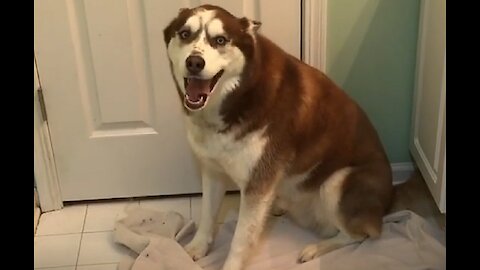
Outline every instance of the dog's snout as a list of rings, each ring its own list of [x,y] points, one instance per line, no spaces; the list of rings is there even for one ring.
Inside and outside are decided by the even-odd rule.
[[[192,74],[197,74],[201,72],[205,66],[205,62],[203,58],[197,55],[190,55],[186,60],[186,66],[188,71]]]

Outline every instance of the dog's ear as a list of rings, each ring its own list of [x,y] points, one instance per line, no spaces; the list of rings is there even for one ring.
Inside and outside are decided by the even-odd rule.
[[[255,20],[251,20],[245,17],[244,17],[240,19],[240,24],[241,24],[244,31],[252,33],[256,33],[260,27],[261,26],[261,22]]]
[[[173,29],[174,25],[176,19],[173,19],[166,28],[164,28],[163,32],[165,44],[169,45],[167,44],[171,41],[170,40],[174,35]]]
[[[189,10],[189,8],[180,8],[178,11],[178,15],[185,11]]]
[[[179,18],[182,17],[186,17],[190,11],[190,9],[188,8],[180,8],[178,11],[177,17],[172,20],[167,27],[163,29],[164,39],[165,43],[168,44],[171,38],[175,36],[175,32],[174,30],[179,27]]]

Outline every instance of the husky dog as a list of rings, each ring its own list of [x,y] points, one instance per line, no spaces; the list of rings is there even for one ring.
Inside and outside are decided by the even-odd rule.
[[[382,218],[390,206],[393,195],[391,168],[383,147],[375,130],[364,111],[343,91],[323,73],[288,54],[258,31],[261,23],[244,17],[238,18],[219,6],[203,5],[198,7],[181,9],[178,14],[163,31],[171,70],[184,111],[188,140],[201,166],[203,194],[201,220],[194,238],[185,248],[194,260],[205,256],[213,240],[213,232],[216,216],[225,193],[225,182],[231,180],[238,186],[241,194],[239,216],[230,250],[223,269],[242,270],[270,212],[287,214],[300,225],[315,230],[325,239],[307,246],[299,255],[299,262],[305,262],[335,249],[370,237],[375,238],[381,234]]]

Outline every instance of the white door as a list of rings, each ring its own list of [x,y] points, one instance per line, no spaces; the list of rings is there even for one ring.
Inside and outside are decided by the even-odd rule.
[[[99,0],[36,0],[34,11],[35,54],[40,80],[44,93],[53,149],[60,187],[62,201],[174,194],[199,193],[201,185],[197,166],[186,140],[180,103],[170,74],[163,37],[163,29],[182,7],[196,5],[206,1],[169,1],[147,0],[141,1]],[[291,53],[300,58],[300,1],[280,0],[240,0],[220,1],[207,1],[213,4],[221,4],[237,16],[245,14],[263,22],[262,31]]]
[[[422,2],[421,9],[419,39],[419,49],[417,65],[417,78],[414,104],[412,137],[410,148],[413,156],[440,210],[446,213],[446,93],[446,0],[426,0]]]

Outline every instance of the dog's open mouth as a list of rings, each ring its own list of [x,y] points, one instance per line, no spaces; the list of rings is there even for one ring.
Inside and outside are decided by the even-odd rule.
[[[215,86],[219,79],[222,75],[224,71],[220,70],[217,74],[210,79],[203,79],[192,77],[184,78],[184,84],[186,92],[184,99],[184,104],[188,109],[193,110],[198,110],[203,108],[206,104],[207,100],[209,96],[212,92]]]

